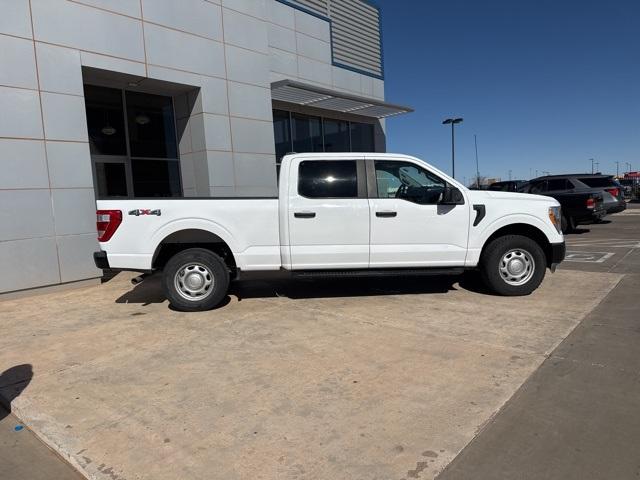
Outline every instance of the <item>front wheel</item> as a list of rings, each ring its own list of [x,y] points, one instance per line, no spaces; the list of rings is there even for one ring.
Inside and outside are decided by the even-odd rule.
[[[545,275],[546,267],[546,257],[543,250],[538,243],[527,237],[519,235],[508,235],[492,240],[485,248],[480,259],[480,268],[484,282],[495,293],[505,296],[518,296],[530,294],[540,285]]]
[[[219,305],[226,295],[228,290],[230,279],[228,268],[222,259],[210,250],[198,248],[190,248],[177,253],[168,261],[163,270],[163,285],[164,291],[171,305],[178,310],[185,311],[201,311],[211,309]]]

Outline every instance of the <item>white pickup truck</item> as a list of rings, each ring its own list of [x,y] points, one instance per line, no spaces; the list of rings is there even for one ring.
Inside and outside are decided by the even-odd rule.
[[[560,224],[561,215],[559,203],[551,197],[507,192],[471,191],[436,168],[413,157],[395,154],[317,153],[287,155],[281,163],[278,198],[207,198],[98,200],[97,223],[101,251],[94,253],[95,264],[100,268],[146,272],[162,271],[165,294],[175,308],[187,311],[211,309],[225,299],[230,281],[251,272],[286,271],[295,276],[345,276],[461,273],[466,269],[479,269],[488,287],[499,295],[527,295],[539,286],[548,267],[552,270],[564,259],[565,246]]]

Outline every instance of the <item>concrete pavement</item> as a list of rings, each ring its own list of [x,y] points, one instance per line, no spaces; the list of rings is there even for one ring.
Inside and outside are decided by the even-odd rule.
[[[547,278],[541,288],[529,297],[496,297],[468,290],[451,279],[386,279],[240,284],[223,308],[210,312],[186,314],[169,310],[152,278],[133,290],[123,275],[102,286],[0,303],[4,319],[0,347],[0,370],[25,363],[33,366],[33,380],[11,403],[14,411],[38,436],[92,479],[131,479],[220,478],[345,479],[433,478],[478,432],[563,339],[620,280],[620,275],[608,273],[586,276],[580,272],[561,271]]]

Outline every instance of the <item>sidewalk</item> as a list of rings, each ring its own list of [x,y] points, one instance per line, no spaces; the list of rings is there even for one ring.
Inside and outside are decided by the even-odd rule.
[[[19,479],[32,480],[81,480],[86,478],[77,472],[46,446],[27,428],[21,428],[22,424],[16,417],[0,407],[0,480],[15,480]]]

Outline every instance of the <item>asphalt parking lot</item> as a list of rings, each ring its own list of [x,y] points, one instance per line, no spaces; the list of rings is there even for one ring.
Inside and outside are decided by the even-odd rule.
[[[623,212],[605,218],[604,222],[600,224],[580,226],[575,232],[566,236],[567,250],[567,258],[560,268],[596,272],[639,273],[640,269],[640,204],[629,204],[629,208]]]
[[[28,429],[88,477],[98,479],[168,478],[363,479],[459,478],[605,478],[584,475],[580,460],[594,472],[599,464],[620,475],[631,471],[640,430],[631,410],[637,408],[638,328],[630,317],[637,308],[639,250],[632,241],[640,238],[640,217],[632,209],[604,224],[582,227],[591,231],[567,236],[571,257],[531,297],[497,298],[453,278],[312,282],[254,282],[235,286],[225,307],[211,312],[186,314],[169,310],[153,278],[134,288],[123,274],[100,286],[2,302],[3,334],[0,338],[0,372],[28,364],[29,378],[0,382],[0,395],[11,401],[12,411]]]

